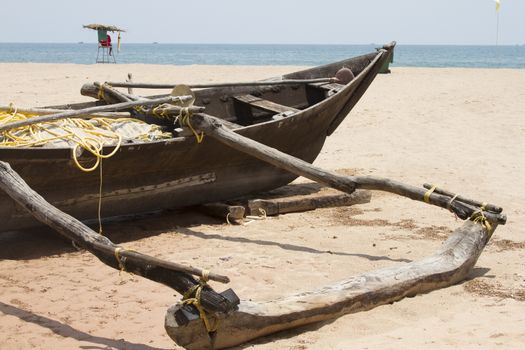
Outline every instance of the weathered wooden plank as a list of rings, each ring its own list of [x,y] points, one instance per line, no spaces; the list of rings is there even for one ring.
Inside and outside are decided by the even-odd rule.
[[[375,307],[401,300],[405,297],[425,293],[460,282],[468,276],[491,235],[482,225],[468,221],[454,232],[434,254],[424,259],[399,266],[385,268],[365,273],[313,291],[306,291],[273,300],[263,301],[241,301],[239,309],[228,316],[220,315],[218,330],[211,337],[205,330],[201,320],[195,320],[184,326],[178,326],[174,318],[174,305],[168,310],[165,320],[165,328],[170,337],[179,345],[191,350],[220,349],[235,346],[266,335],[322,321],[336,318],[346,314],[369,310]]]
[[[201,211],[209,215],[226,220],[243,220],[245,213],[245,207],[238,205],[229,205],[225,203],[216,202],[214,203],[209,203],[201,205],[197,208]]]
[[[337,92],[341,90],[345,87],[345,85],[337,83],[312,83],[308,85],[310,85],[316,88],[318,88],[324,90],[328,92]]]
[[[369,203],[371,199],[371,192],[363,190],[358,190],[351,194],[333,194],[325,195],[313,194],[301,196],[297,196],[292,198],[262,199],[256,199],[248,200],[247,206],[251,215],[260,215],[262,209],[269,216],[295,212],[299,212],[323,208],[345,206],[360,204]]]
[[[301,110],[292,107],[286,106],[267,100],[252,95],[246,94],[248,95],[243,95],[233,96],[234,100],[238,101],[238,102],[246,104],[254,108],[269,112],[278,113],[295,113]]]

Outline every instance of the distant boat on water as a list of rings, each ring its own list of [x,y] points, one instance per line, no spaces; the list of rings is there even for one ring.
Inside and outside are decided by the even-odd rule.
[[[154,44],[159,44],[159,43],[155,41],[156,42],[151,43]]]

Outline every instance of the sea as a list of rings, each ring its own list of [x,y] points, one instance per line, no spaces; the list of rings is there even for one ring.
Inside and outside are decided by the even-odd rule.
[[[182,65],[300,65],[310,66],[322,64],[370,52],[381,46],[376,44],[360,45],[246,44],[166,44],[162,43],[140,44],[124,43],[119,53],[114,49],[117,63],[130,63]],[[512,68],[525,69],[525,45],[504,46],[422,45],[406,45],[398,44],[395,49],[393,67],[461,67],[484,68]],[[0,43],[0,62],[68,63],[79,64],[94,64],[97,56],[97,43]]]

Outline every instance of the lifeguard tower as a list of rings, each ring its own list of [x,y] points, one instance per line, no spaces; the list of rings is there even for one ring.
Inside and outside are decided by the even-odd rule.
[[[89,24],[82,27],[86,28],[96,30],[98,34],[98,45],[96,63],[116,63],[115,53],[114,53],[112,44],[111,37],[108,32],[118,32],[117,52],[120,52],[120,44],[121,38],[120,33],[126,31],[115,26],[110,25],[98,24]]]

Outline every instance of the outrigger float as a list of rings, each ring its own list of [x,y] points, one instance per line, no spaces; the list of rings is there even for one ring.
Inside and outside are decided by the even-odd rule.
[[[80,173],[74,164],[88,170],[93,158],[77,147],[0,147],[0,187],[6,193],[0,197],[0,216],[5,224],[2,231],[22,229],[43,223],[92,253],[108,266],[144,277],[172,288],[183,296],[182,301],[168,309],[165,320],[166,331],[177,344],[188,349],[221,349],[241,344],[262,336],[364,310],[457,283],[468,275],[498,225],[506,223],[506,217],[500,207],[466,198],[430,185],[415,187],[388,179],[369,176],[343,176],[315,167],[311,163],[319,153],[326,137],[335,130],[366,90],[395,47],[393,42],[375,53],[259,82],[192,86],[128,83],[89,84],[82,88],[82,93],[98,98],[98,102],[60,106],[43,109],[26,109],[26,113],[39,116],[0,124],[0,133],[5,137],[26,127],[67,118],[91,119],[94,113],[104,113],[103,118],[122,118],[121,111],[128,111],[136,118],[150,122],[162,118],[159,124],[172,135],[169,139],[121,143],[117,152],[115,145],[104,144],[92,150],[100,163],[105,155],[113,153],[111,159],[104,160],[104,187],[102,191],[96,172]],[[82,223],[95,218],[98,207],[101,218],[181,206],[226,200],[279,187],[290,182],[298,176],[302,176],[351,195],[367,190],[385,191],[450,210],[466,222],[452,233],[435,254],[418,261],[365,273],[320,289],[267,301],[241,301],[232,289],[219,293],[210,287],[209,281],[228,283],[230,278],[220,274],[159,259],[122,248]],[[141,88],[174,88],[174,95],[143,97],[119,91],[114,87]],[[136,168],[135,164],[150,164]],[[57,189],[58,183],[66,185]]]

